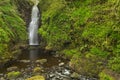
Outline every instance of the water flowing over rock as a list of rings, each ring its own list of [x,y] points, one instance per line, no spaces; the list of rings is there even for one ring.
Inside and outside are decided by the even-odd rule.
[[[38,38],[38,33],[39,19],[39,10],[37,6],[38,2],[36,0],[36,4],[33,6],[32,10],[31,21],[29,25],[29,45],[39,45]]]

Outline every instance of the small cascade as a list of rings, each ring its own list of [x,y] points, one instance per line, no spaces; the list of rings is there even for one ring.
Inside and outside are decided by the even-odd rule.
[[[36,2],[32,9],[31,20],[30,24],[29,25],[29,45],[39,45],[38,37],[38,33],[39,21],[39,16],[40,18],[39,14],[40,16],[39,11],[39,10],[37,6],[38,5],[38,1],[36,0]]]

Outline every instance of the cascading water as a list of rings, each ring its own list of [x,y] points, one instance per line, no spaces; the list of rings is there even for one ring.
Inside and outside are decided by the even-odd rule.
[[[38,33],[39,19],[39,10],[37,6],[38,5],[38,1],[36,0],[36,2],[32,9],[32,12],[31,21],[29,25],[29,45],[39,45],[38,38]]]

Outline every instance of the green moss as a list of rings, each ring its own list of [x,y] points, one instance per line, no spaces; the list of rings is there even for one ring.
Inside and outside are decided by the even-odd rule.
[[[73,55],[76,56],[74,55],[79,56],[80,55],[79,51],[76,49],[66,49],[63,51],[63,55],[64,53],[66,57],[71,58]]]
[[[35,67],[33,70],[34,74],[35,73],[41,72],[42,69],[39,67]]]
[[[41,8],[42,14],[41,21],[42,19],[42,24],[39,30],[39,32],[43,39],[46,44],[47,48],[50,49],[58,50],[62,53],[64,53],[67,57],[71,57],[75,55],[79,57],[80,55],[84,57],[76,59],[72,59],[71,62],[73,61],[73,64],[75,60],[75,65],[76,67],[79,62],[80,66],[84,65],[85,66],[80,68],[82,68],[89,73],[89,70],[93,70],[92,73],[98,74],[100,68],[102,67],[98,65],[104,62],[106,63],[105,66],[109,64],[113,67],[110,69],[112,69],[117,72],[120,65],[114,64],[118,62],[118,61],[114,59],[119,57],[120,57],[119,53],[120,51],[119,47],[118,46],[120,42],[120,25],[119,21],[120,13],[119,15],[120,10],[119,7],[120,9],[119,1],[115,0],[103,0],[105,1],[99,0],[86,0],[82,1],[76,0],[49,0],[45,1],[41,0],[39,6]],[[96,67],[98,70],[95,71],[94,67]],[[114,58],[113,60],[112,58],[113,56]]]
[[[114,71],[118,72],[119,74],[120,72],[120,57],[114,57],[113,59],[109,60],[108,65],[108,67]]]
[[[20,76],[21,74],[21,72],[17,71],[18,72],[13,71],[11,73],[10,71],[7,75],[8,79],[14,79]]]
[[[103,72],[102,72],[99,74],[100,80],[115,80],[113,77]]]
[[[18,14],[17,6],[14,5],[14,3],[11,3],[11,0],[3,0],[5,1],[0,1],[0,60],[8,59],[12,57],[10,56],[14,56],[12,54],[11,48],[13,48],[15,44],[25,41],[27,38],[26,28],[25,23],[22,18],[21,19],[19,12]]]
[[[99,73],[100,72],[101,72],[104,66],[103,63],[104,65],[104,59],[101,58],[91,54],[87,54],[86,56],[82,56],[74,55],[71,60],[69,65],[72,67],[70,68],[72,68],[81,74],[93,77],[97,76]]]
[[[118,73],[120,73],[120,43],[119,41],[113,51],[113,55],[111,57],[109,61],[108,59],[108,67],[114,71]]]
[[[93,46],[90,50],[91,54],[105,58],[109,55],[109,53],[101,50],[101,49],[94,47]]]

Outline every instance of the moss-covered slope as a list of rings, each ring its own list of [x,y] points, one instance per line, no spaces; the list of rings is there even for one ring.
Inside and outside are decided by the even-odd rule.
[[[40,0],[40,6],[42,13],[42,25],[39,31],[43,38],[46,43],[46,49],[50,49],[59,50],[60,52],[65,54],[70,57],[75,56],[71,61],[71,65],[73,65],[77,70],[77,67],[81,67],[83,71],[88,72],[88,76],[91,70],[95,70],[91,72],[93,73],[98,74],[102,69],[107,68],[108,68],[117,73],[120,73],[120,59],[119,61],[120,55],[120,1],[118,0],[103,0],[105,1],[99,0],[44,0]],[[97,67],[98,70],[99,68],[98,72],[95,72]],[[88,67],[86,66],[89,65]]]
[[[12,0],[0,0],[0,60],[5,60],[7,57],[7,59],[11,57],[12,53],[11,54],[11,50],[17,43],[22,42],[27,39],[26,36],[27,35],[26,32],[26,28],[25,23],[22,18],[21,18],[16,6],[10,1]]]

